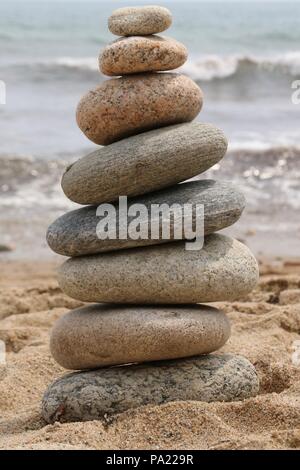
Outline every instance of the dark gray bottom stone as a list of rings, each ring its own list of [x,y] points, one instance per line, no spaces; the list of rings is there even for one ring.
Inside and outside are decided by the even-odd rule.
[[[205,402],[242,400],[258,394],[259,382],[254,366],[246,359],[240,356],[224,354],[201,356],[180,360],[165,361],[148,364],[138,365],[121,366],[69,374],[59,379],[49,386],[43,398],[42,407],[42,414],[47,423],[59,422],[86,421],[100,419],[106,414],[121,412],[144,405],[153,404],[159,405],[167,402],[192,400]]]

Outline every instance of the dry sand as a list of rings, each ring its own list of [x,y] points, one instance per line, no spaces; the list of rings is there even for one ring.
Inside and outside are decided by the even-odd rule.
[[[0,266],[0,337],[7,345],[7,366],[0,366],[0,449],[291,449],[300,448],[300,366],[292,365],[293,341],[300,340],[300,264],[296,262],[289,263],[263,264],[261,268],[261,279],[259,287],[243,301],[232,303],[219,303],[232,321],[232,336],[222,351],[242,354],[254,364],[260,377],[261,387],[259,396],[242,402],[209,404],[198,402],[177,402],[159,406],[147,406],[99,421],[80,423],[47,425],[40,416],[40,403],[43,392],[50,382],[65,372],[51,358],[48,347],[49,331],[54,321],[69,309],[82,305],[62,294],[55,279],[54,264],[2,262]]]

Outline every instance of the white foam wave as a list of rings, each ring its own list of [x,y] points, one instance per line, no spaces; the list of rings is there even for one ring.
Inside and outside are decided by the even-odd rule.
[[[20,184],[17,190],[8,194],[2,193],[0,200],[0,207],[12,209],[15,208],[31,208],[35,209],[44,208],[62,210],[69,210],[74,208],[75,204],[66,198],[62,191],[59,183],[52,184],[50,192],[49,189],[45,192],[45,185],[49,179],[47,175],[40,178],[40,181],[32,182],[28,184]]]
[[[275,154],[282,149],[290,149],[299,153],[300,149],[300,141],[299,134],[295,132],[283,133],[279,135],[272,133],[268,136],[264,136],[260,134],[252,132],[242,134],[238,137],[230,139],[228,146],[228,151],[238,151],[261,152],[273,150]]]
[[[209,81],[215,79],[220,79],[233,76],[244,66],[252,67],[254,69],[272,71],[277,70],[295,77],[300,74],[300,51],[293,51],[280,54],[274,54],[269,56],[247,55],[234,54],[225,56],[217,55],[203,55],[199,56],[191,54],[190,59],[178,71],[185,73],[195,80],[200,80]],[[34,61],[30,64],[17,63],[17,66],[33,66],[52,68],[59,68],[83,70],[91,71],[95,72],[99,70],[97,57],[70,57],[66,56]]]
[[[295,76],[300,75],[300,51],[295,51],[282,54],[274,55],[268,57],[248,55],[231,55],[227,56],[209,55],[204,55],[200,57],[193,57],[180,69],[185,73],[195,79],[209,81],[213,79],[230,77],[236,74],[240,68],[247,65],[262,70],[273,71],[277,69],[285,73]]]
[[[98,62],[97,58],[93,57],[81,57],[77,58],[73,57],[59,57],[57,58],[51,59],[43,61],[38,61],[37,64],[48,67],[63,67],[73,69],[78,69],[94,71],[98,71]]]
[[[231,76],[235,74],[237,70],[239,65],[239,61],[238,57],[230,56],[226,57],[222,57],[215,55],[210,55],[208,56],[204,56],[197,59],[191,59],[185,64],[181,67],[181,71],[194,79],[209,81],[216,78],[225,78]]]

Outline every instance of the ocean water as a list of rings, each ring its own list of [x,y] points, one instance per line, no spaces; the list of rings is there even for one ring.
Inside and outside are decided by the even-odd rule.
[[[228,155],[220,165],[203,176],[234,181],[243,189],[248,200],[248,208],[233,234],[247,240],[256,252],[276,251],[280,255],[300,255],[297,239],[300,235],[300,106],[292,103],[292,82],[300,78],[300,2],[202,2],[183,0],[158,3],[172,9],[174,24],[165,34],[182,42],[189,48],[189,60],[180,70],[194,79],[204,91],[204,107],[197,119],[215,124],[224,130],[230,142]],[[50,220],[73,206],[64,196],[60,188],[60,177],[65,164],[97,148],[78,129],[75,122],[75,110],[81,95],[105,79],[99,72],[97,59],[101,48],[107,43],[115,39],[107,29],[107,19],[113,9],[127,5],[154,2],[106,1],[0,1],[0,79],[6,83],[7,105],[0,105],[0,195],[0,243],[16,244],[17,254],[32,255],[33,239],[36,247],[34,253],[45,250],[44,231]]]

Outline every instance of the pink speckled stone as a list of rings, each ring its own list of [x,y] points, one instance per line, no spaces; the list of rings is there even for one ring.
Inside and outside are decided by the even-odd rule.
[[[114,76],[145,72],[161,71],[172,70],[177,68],[184,64],[187,60],[188,52],[185,46],[172,38],[167,38],[151,35],[153,36],[137,36],[118,39],[104,48],[99,57],[99,68],[102,73],[109,76]]]
[[[166,7],[149,5],[148,6],[138,7],[130,7],[120,8],[114,11],[108,20],[108,25],[110,32],[118,36],[148,35],[162,32],[169,28],[172,22],[172,16],[170,11]]]
[[[202,91],[193,80],[183,75],[172,73],[148,73],[107,80],[95,89],[87,93],[80,101],[77,110],[77,122],[79,127],[90,140],[99,145],[107,145],[127,137],[160,127],[192,121],[197,115],[201,109],[203,101]]]

